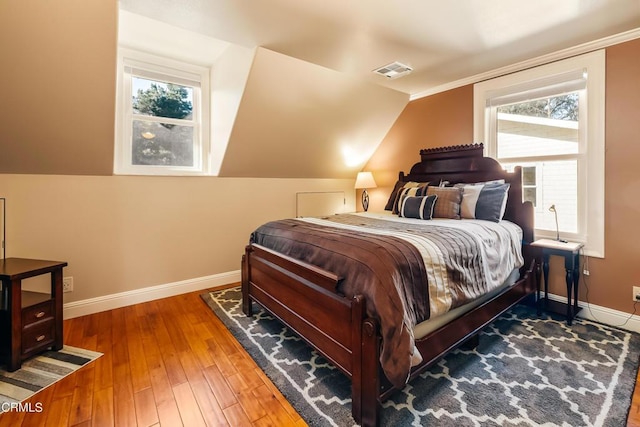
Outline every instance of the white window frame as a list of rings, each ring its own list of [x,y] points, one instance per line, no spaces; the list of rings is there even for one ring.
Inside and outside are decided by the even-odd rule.
[[[209,134],[210,124],[210,93],[209,80],[210,72],[208,68],[190,64],[126,48],[118,48],[118,67],[117,80],[114,173],[120,175],[180,175],[208,175],[210,171],[210,139]],[[193,152],[194,160],[193,166],[137,165],[132,164],[132,126],[134,115],[132,104],[132,76],[164,81],[193,87],[193,111],[190,123],[194,130]],[[175,120],[166,117],[162,122],[182,124]]]
[[[500,97],[531,92],[565,76],[581,73],[586,77],[586,89],[580,91],[580,117],[578,165],[578,233],[562,233],[564,238],[585,244],[585,255],[604,258],[604,202],[605,164],[604,160],[605,146],[605,50],[600,50],[474,84],[474,137],[476,141],[485,141],[485,154],[495,158],[497,151],[497,136],[491,116],[495,108],[490,106],[491,100]],[[535,238],[555,238],[555,231],[535,229]],[[511,163],[519,159],[504,159]]]

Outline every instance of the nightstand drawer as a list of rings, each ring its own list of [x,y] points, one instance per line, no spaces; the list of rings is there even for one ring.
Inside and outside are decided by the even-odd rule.
[[[51,319],[39,322],[23,330],[22,339],[22,354],[26,355],[38,350],[51,346],[54,341],[54,329],[55,323],[53,317]]]
[[[22,309],[22,323],[23,329],[35,323],[53,318],[53,300],[49,300],[26,308]]]

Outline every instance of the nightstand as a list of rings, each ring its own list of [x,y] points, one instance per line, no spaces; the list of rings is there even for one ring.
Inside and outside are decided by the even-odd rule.
[[[0,296],[0,352],[7,361],[7,370],[11,372],[20,368],[23,360],[49,348],[60,350],[63,346],[63,298],[62,293],[63,267],[67,266],[66,262],[40,260],[17,258],[7,258],[0,261],[0,278],[2,285]],[[44,274],[51,274],[51,290],[47,293],[30,292],[22,289],[22,280]]]
[[[542,248],[542,264],[544,279],[544,293],[545,291],[544,304],[545,310],[556,312],[560,314],[566,314],[568,324],[571,325],[574,317],[582,309],[578,305],[579,270],[580,266],[579,257],[580,250],[583,246],[583,243],[571,242],[565,242],[547,239],[540,239],[532,242],[530,246]],[[562,256],[565,261],[567,296],[567,304],[548,300],[548,292],[549,260],[551,255]]]

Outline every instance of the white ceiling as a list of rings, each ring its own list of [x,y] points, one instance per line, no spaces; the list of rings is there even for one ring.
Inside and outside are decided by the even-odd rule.
[[[640,28],[640,0],[632,0],[321,0],[120,0],[120,8],[224,41],[248,47],[260,47],[358,77],[415,96],[446,84],[595,40]],[[373,74],[371,70],[397,60],[414,68],[410,75],[394,80]]]

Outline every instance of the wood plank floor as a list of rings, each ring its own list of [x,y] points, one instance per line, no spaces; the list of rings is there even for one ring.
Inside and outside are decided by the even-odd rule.
[[[67,320],[64,325],[64,344],[102,352],[101,358],[32,397],[29,402],[43,404],[42,413],[7,413],[0,415],[0,426],[169,426],[303,426],[307,425],[201,299],[200,291]],[[640,427],[640,388],[636,386],[627,426]]]
[[[639,371],[636,378],[636,382],[633,394],[632,403],[629,412],[627,423],[627,427],[640,427],[640,373]]]
[[[64,344],[105,353],[99,359],[32,397],[29,401],[42,403],[42,413],[7,413],[0,415],[0,426],[189,426],[303,426],[307,425],[201,299],[200,291],[67,320],[64,324]]]

